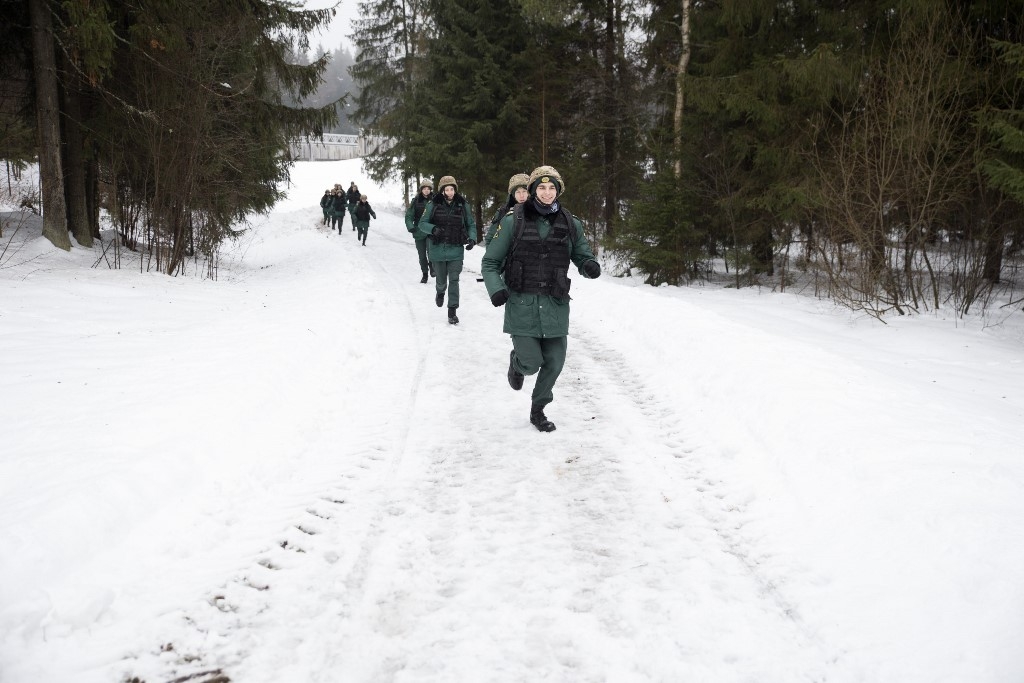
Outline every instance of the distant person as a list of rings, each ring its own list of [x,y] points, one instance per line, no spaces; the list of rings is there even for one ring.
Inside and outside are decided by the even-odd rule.
[[[332,222],[330,204],[331,206],[333,200],[332,189],[326,189],[324,194],[320,201],[320,205],[323,212],[323,219],[322,224],[326,226],[330,220]]]
[[[508,197],[506,202],[501,206],[497,210],[492,218],[484,237],[484,246],[488,245],[500,220],[516,205],[524,203],[529,196],[528,186],[530,176],[522,172],[514,175],[509,179],[508,188]]]
[[[405,223],[408,231],[413,235],[418,255],[421,272],[421,283],[426,283],[428,279],[428,270],[430,278],[434,276],[434,269],[427,257],[427,236],[416,231],[416,226],[432,196],[433,184],[430,179],[424,179],[420,182],[418,195],[411,201],[405,215]]]
[[[339,187],[334,190],[331,206],[332,230],[336,228],[339,235],[342,233],[343,224],[347,206],[344,192]]]
[[[482,259],[481,269],[487,291],[494,307],[505,306],[503,331],[511,335],[513,345],[506,378],[513,391],[522,389],[525,375],[538,374],[531,398],[530,422],[541,432],[555,431],[556,426],[545,415],[544,408],[553,401],[553,387],[564,366],[566,354],[570,306],[568,269],[571,263],[587,279],[600,277],[601,269],[583,232],[582,223],[557,201],[566,186],[558,173],[552,166],[540,166],[530,174],[529,200],[515,206],[511,212],[501,219]]]
[[[444,306],[445,291],[448,290],[448,322],[453,325],[460,323],[456,313],[459,306],[459,276],[463,268],[464,251],[472,249],[476,242],[476,224],[467,202],[458,192],[458,186],[453,176],[443,176],[438,183],[439,190],[426,206],[417,226],[418,232],[425,237],[429,237],[428,254],[435,271],[435,304],[439,307]]]
[[[357,241],[361,241],[364,247],[366,244],[366,240],[369,224],[371,218],[376,219],[375,213],[367,200],[367,195],[361,195],[357,203],[353,213],[354,224],[357,230]]]
[[[354,211],[361,195],[360,191],[354,181],[350,183],[350,187],[345,194],[346,199],[348,206],[348,210],[350,214],[350,218],[354,220]],[[353,223],[353,230],[357,229],[353,221]]]

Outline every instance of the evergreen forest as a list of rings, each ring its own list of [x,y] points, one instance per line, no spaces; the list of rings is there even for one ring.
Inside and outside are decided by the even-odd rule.
[[[107,209],[126,248],[147,250],[165,273],[176,274],[189,259],[215,261],[217,249],[252,214],[272,207],[288,171],[287,142],[294,136],[358,132],[388,141],[363,162],[374,179],[398,178],[412,188],[420,178],[454,174],[482,224],[504,200],[509,176],[548,163],[566,180],[565,202],[617,267],[654,285],[717,282],[735,286],[800,287],[876,316],[948,308],[959,314],[993,305],[1021,305],[1024,198],[1024,0],[650,0],[361,0],[351,36],[355,50],[309,53],[308,36],[327,22],[336,10],[309,10],[290,0],[237,0],[211,3],[188,0],[5,0],[0,3],[0,158],[17,167],[39,162],[45,236],[62,249],[98,238],[100,207]]]
[[[0,158],[16,171],[32,161],[39,164],[43,233],[55,246],[70,249],[72,237],[85,247],[99,237],[100,208],[108,210],[124,248],[148,252],[152,268],[176,275],[189,260],[215,268],[218,247],[235,234],[250,214],[264,212],[276,203],[289,168],[288,140],[299,135],[320,135],[338,122],[336,101],[300,106],[320,88],[330,56],[322,53],[311,61],[303,57],[309,50],[308,35],[333,17],[334,9],[305,11],[299,3],[277,0],[198,2],[191,0],[140,0],[128,3],[105,0],[5,0],[0,3]]]
[[[733,286],[801,287],[872,315],[950,308],[961,314],[998,300],[1020,306],[1024,184],[1024,2],[1007,0],[651,0],[362,0],[355,33],[356,61],[351,71],[359,90],[353,117],[365,130],[392,142],[367,160],[376,178],[456,177],[482,220],[504,199],[508,177],[545,163],[555,166],[566,180],[565,204],[584,221],[590,235],[626,269],[656,285],[722,280]]]
[[[354,63],[354,56],[341,45],[326,54],[321,45],[313,55],[313,62],[327,61],[321,76],[322,83],[314,93],[303,99],[285,99],[290,105],[317,108],[336,106],[337,122],[324,127],[323,132],[328,133],[355,135],[359,134],[359,128],[350,116],[354,99],[358,94],[358,89],[349,71]],[[302,64],[309,63],[309,58],[302,52],[295,55],[295,61]]]

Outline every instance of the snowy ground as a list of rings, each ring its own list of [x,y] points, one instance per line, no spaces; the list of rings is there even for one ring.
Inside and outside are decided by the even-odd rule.
[[[703,288],[648,288],[628,279],[576,280],[568,361],[548,412],[559,430],[540,435],[527,422],[531,381],[517,394],[504,381],[510,344],[477,276],[482,248],[467,253],[459,327],[449,326],[419,274],[413,242],[404,229],[398,189],[373,187],[355,161],[298,165],[290,198],[243,239],[221,267],[219,281],[95,268],[98,250],[57,251],[26,228],[0,261],[0,680],[4,683],[228,680],[238,683],[413,681],[548,681],[1020,683],[1024,674],[1024,324],[1017,313],[1000,321],[904,318],[883,325],[799,296]],[[357,181],[378,212],[364,248],[347,224],[341,237],[320,227],[318,201],[324,186]]]

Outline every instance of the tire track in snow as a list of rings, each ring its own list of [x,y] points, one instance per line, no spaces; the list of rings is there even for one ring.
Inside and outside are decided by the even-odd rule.
[[[741,566],[706,513],[665,499],[665,471],[649,461],[668,431],[657,421],[675,417],[671,410],[652,410],[654,400],[638,401],[601,378],[592,388],[560,389],[563,428],[552,434],[539,434],[525,421],[526,398],[503,387],[507,340],[498,347],[492,340],[482,353],[484,362],[465,374],[435,375],[444,368],[430,366],[427,380],[440,406],[461,396],[459,422],[446,421],[443,433],[423,428],[423,447],[394,486],[392,516],[385,520],[384,540],[367,559],[365,590],[340,628],[335,644],[344,654],[335,662],[348,681],[392,680],[399,677],[467,681],[485,670],[494,681],[601,680],[825,681],[829,678],[820,654],[820,646],[794,626]],[[624,406],[658,427],[634,442],[613,433],[624,418],[584,420],[577,404],[601,419]],[[590,348],[577,360],[591,368],[600,358]],[[672,449],[686,450],[681,434],[673,433]],[[373,661],[357,661],[359,652],[377,653]]]
[[[566,374],[570,374],[579,366],[585,366],[587,381],[581,390],[594,414],[600,413],[610,401],[597,395],[606,391],[619,399],[616,403],[639,417],[628,422],[639,427],[635,431],[645,435],[642,455],[651,459],[660,475],[658,488],[667,505],[675,507],[683,504],[706,522],[705,526],[717,537],[718,550],[734,559],[753,583],[760,599],[768,604],[780,622],[789,623],[801,649],[817,650],[822,666],[821,671],[809,674],[808,680],[833,680],[827,673],[842,659],[842,653],[835,647],[821,641],[810,626],[800,616],[799,609],[786,598],[778,583],[763,567],[764,556],[755,549],[757,539],[745,534],[744,529],[753,518],[747,509],[748,500],[731,492],[727,484],[709,472],[701,461],[699,450],[688,443],[683,418],[669,400],[654,393],[633,370],[624,356],[586,333],[572,338],[584,357],[567,362]]]
[[[262,550],[249,568],[244,569],[207,595],[198,606],[178,612],[170,629],[173,633],[150,652],[132,655],[118,666],[125,681],[144,671],[140,679],[187,680],[197,683],[218,683],[236,676],[246,681],[266,651],[280,646],[261,637],[269,619],[315,619],[324,612],[309,603],[332,603],[344,616],[345,604],[358,600],[367,579],[368,558],[380,543],[384,518],[395,510],[384,493],[410,444],[410,419],[419,404],[427,354],[418,352],[404,410],[394,411],[401,421],[361,435],[356,446],[340,457],[353,458],[353,464],[336,484],[316,493],[301,513],[288,523],[283,533],[268,547]],[[410,295],[411,287],[389,270],[375,251],[359,251],[359,256],[377,275],[376,281],[389,280],[388,303],[399,297],[404,305],[387,307],[389,316],[401,310],[410,330],[428,329],[426,348],[433,333]],[[296,587],[316,584],[326,567],[345,579],[317,595]],[[280,615],[280,600],[272,600],[270,592],[279,593],[282,589],[295,594],[290,615]],[[334,239],[331,243],[345,249],[352,247]],[[292,646],[309,645],[301,637]],[[335,680],[329,673],[325,680]]]
[[[742,530],[747,512],[701,465],[687,441],[679,413],[635,378],[620,353],[592,338],[573,336],[552,417],[561,426],[552,434],[538,434],[526,421],[530,385],[513,394],[503,380],[509,344],[466,282],[463,297],[469,320],[455,330],[442,321],[428,285],[403,284],[383,256],[368,248],[360,259],[397,286],[386,291],[420,339],[401,424],[366,426],[349,452],[357,459],[336,484],[315,494],[278,539],[198,608],[182,613],[186,624],[173,650],[156,654],[175,675],[208,672],[205,683],[224,672],[237,681],[268,681],[268,674],[309,681],[473,680],[485,672],[488,681],[594,680],[830,681],[829,658],[766,575]],[[430,348],[455,348],[453,356],[431,354]],[[476,361],[463,364],[461,353],[471,349]],[[296,624],[283,633],[279,623]]]

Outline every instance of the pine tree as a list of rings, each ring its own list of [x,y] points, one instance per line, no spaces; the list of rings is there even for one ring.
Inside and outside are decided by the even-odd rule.
[[[42,191],[43,235],[59,248],[70,250],[63,179],[63,168],[60,155],[61,143],[55,49],[53,37],[53,22],[50,8],[46,0],[28,0],[31,20],[34,77],[40,176]]]
[[[37,149],[43,170],[46,219],[43,232],[58,245],[68,249],[67,219],[70,214],[77,239],[85,245],[95,230],[98,175],[105,174],[114,188],[115,216],[132,242],[139,236],[128,230],[145,230],[147,239],[164,258],[159,268],[176,273],[188,255],[213,254],[222,241],[232,235],[232,225],[253,211],[267,210],[278,197],[277,183],[287,177],[286,145],[292,135],[317,134],[336,120],[335,107],[301,108],[286,106],[286,92],[300,100],[311,95],[319,84],[327,58],[308,64],[289,63],[287,56],[308,49],[307,34],[328,19],[334,10],[300,11],[287,0],[256,0],[244,3],[210,3],[181,0],[150,0],[129,4],[92,0],[68,0],[59,4],[36,0],[0,5],[0,17],[28,24],[28,9],[32,11],[33,56],[41,60],[34,77],[41,138]],[[27,50],[19,41],[0,45],[0,61],[18,66]],[[67,149],[69,213],[64,205],[60,150]],[[63,96],[63,123],[58,117],[57,96]]]
[[[409,163],[409,138],[423,117],[416,104],[418,82],[424,77],[423,46],[429,26],[426,16],[425,0],[365,0],[359,4],[362,19],[354,23],[353,39],[358,53],[350,72],[359,89],[351,117],[368,135],[380,137],[385,141],[363,160],[370,176],[379,182],[394,176],[408,177],[415,171]]]
[[[305,133],[319,134],[336,119],[333,107],[295,109],[284,102],[285,92],[300,100],[315,92],[327,58],[308,65],[289,63],[288,55],[308,48],[306,34],[328,18],[328,11],[295,11],[291,3],[272,1],[236,4],[184,3],[173,0],[151,0],[142,7],[120,6],[113,19],[119,33],[128,39],[126,47],[118,49],[103,88],[107,108],[95,124],[101,139],[101,158],[130,202],[143,203],[150,217],[149,238],[167,254],[159,268],[174,274],[189,255],[212,255],[224,239],[233,236],[233,225],[251,213],[268,210],[280,195],[276,185],[287,177],[287,159],[282,153],[291,137]]]
[[[27,3],[0,3],[0,157],[21,168],[34,158],[37,145],[35,126],[31,111],[29,86],[32,81],[32,58],[30,22]]]
[[[1020,202],[1024,202],[1024,107],[1004,109],[991,113],[983,123],[984,127],[994,139],[997,154],[981,163],[981,168],[991,186]],[[1024,81],[1024,44],[995,40],[994,45],[998,51],[1003,62],[1016,70],[1019,80]]]
[[[418,125],[409,138],[409,156],[413,167],[451,175],[460,180],[460,190],[475,200],[478,223],[482,218],[481,205],[506,196],[508,177],[527,168],[529,156],[522,153],[536,136],[529,124],[531,94],[524,88],[520,79],[530,68],[533,42],[518,7],[509,0],[482,2],[478,0],[434,0],[430,6],[434,29],[427,44],[427,76],[419,85],[417,100]]]

